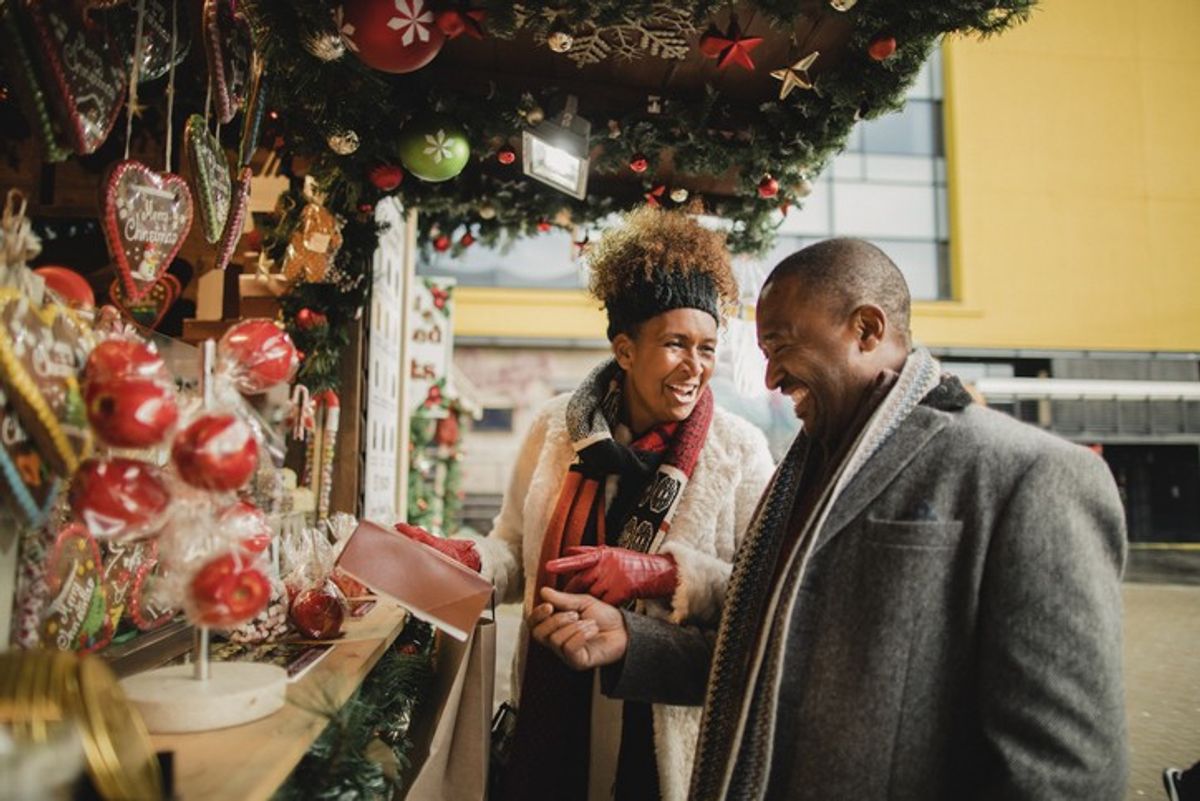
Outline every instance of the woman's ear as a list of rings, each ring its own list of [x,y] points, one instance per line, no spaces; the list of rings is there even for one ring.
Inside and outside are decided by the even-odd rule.
[[[611,343],[612,350],[615,358],[619,366],[624,370],[628,371],[633,363],[633,358],[634,344],[633,339],[625,333],[618,333]]]

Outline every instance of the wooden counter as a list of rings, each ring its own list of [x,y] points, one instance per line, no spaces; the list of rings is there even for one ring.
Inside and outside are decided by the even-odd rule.
[[[346,636],[298,681],[289,685],[285,707],[267,718],[240,726],[191,734],[156,735],[152,738],[155,749],[174,751],[175,796],[182,801],[256,801],[269,799],[287,777],[329,721],[314,711],[344,704],[400,633],[407,613],[392,601],[381,599],[363,619],[348,621]]]

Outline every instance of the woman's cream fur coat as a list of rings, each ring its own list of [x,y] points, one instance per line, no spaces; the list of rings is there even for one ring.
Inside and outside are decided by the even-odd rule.
[[[718,407],[697,464],[679,504],[660,552],[673,554],[678,566],[679,584],[672,600],[647,602],[646,614],[716,629],[734,553],[774,468],[764,435],[750,423]],[[552,399],[537,415],[521,447],[501,508],[488,537],[477,540],[484,576],[493,581],[500,602],[523,600],[526,616],[532,608],[533,578],[536,574],[545,529],[558,500],[560,487],[574,456],[566,426],[565,415],[569,394]],[[701,708],[653,706],[654,733],[660,788],[664,801],[686,799],[700,719]],[[513,674],[513,697],[519,690],[526,635],[523,626]],[[614,476],[607,486],[607,498],[610,502],[617,486]],[[619,712],[610,724],[620,729]],[[612,768],[612,759],[599,762]]]

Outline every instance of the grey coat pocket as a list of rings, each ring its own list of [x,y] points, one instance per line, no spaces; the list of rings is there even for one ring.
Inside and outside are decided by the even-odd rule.
[[[962,521],[882,520],[866,519],[864,530],[864,539],[874,545],[904,548],[952,548],[959,540],[963,526]]]

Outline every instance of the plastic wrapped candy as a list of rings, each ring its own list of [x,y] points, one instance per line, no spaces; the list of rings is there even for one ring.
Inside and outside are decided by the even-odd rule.
[[[339,589],[331,580],[327,580],[320,585],[302,590],[292,599],[289,612],[290,620],[304,637],[321,640],[334,638],[340,634],[347,610],[347,604]]]
[[[222,511],[218,518],[218,523],[225,532],[238,540],[243,551],[249,554],[261,554],[269,548],[272,536],[272,531],[264,512],[253,504],[245,501],[238,501]]]
[[[194,487],[214,491],[234,491],[245,485],[253,474],[258,462],[258,445],[250,426],[237,416],[226,413],[207,413],[199,416],[175,437],[171,451],[172,459],[181,479]]]
[[[166,518],[172,497],[157,467],[138,460],[123,458],[89,459],[83,463],[73,479],[69,497],[71,510],[96,539],[132,539],[150,536],[158,532]]]
[[[236,388],[244,394],[256,394],[264,392],[291,379],[299,364],[298,353],[288,334],[273,321],[266,319],[248,319],[234,325],[223,335],[218,343],[219,370],[227,373]]]
[[[266,608],[271,594],[271,584],[265,573],[253,562],[236,550],[219,554],[203,563],[189,579],[185,596],[185,609],[190,620],[196,624],[221,628],[229,628],[251,620]]]
[[[162,359],[149,347],[139,342],[120,339],[109,339],[97,345],[89,356],[83,371],[83,394],[89,422],[96,433],[107,444],[118,447],[141,448],[154,446],[162,442],[178,420],[179,411],[172,379]]]

